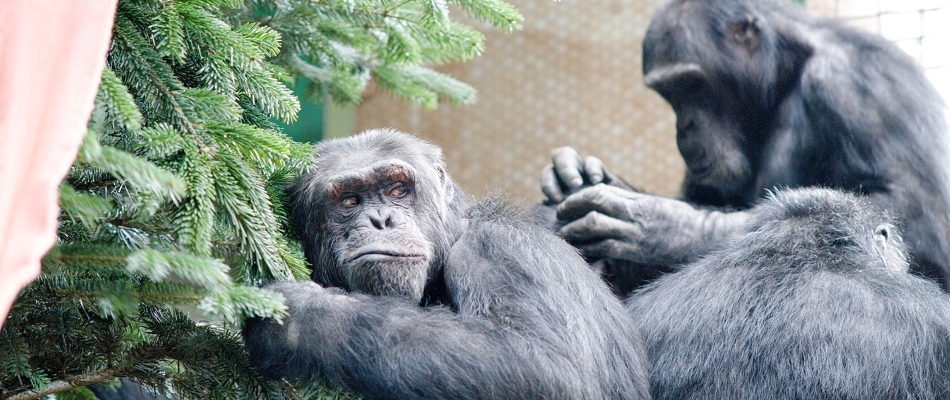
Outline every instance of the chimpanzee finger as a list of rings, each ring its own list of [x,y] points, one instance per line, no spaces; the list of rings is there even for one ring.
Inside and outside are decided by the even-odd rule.
[[[561,183],[571,190],[576,189],[582,186],[584,182],[583,177],[583,163],[578,153],[573,148],[564,146],[554,149],[552,153],[552,159],[555,171]]]
[[[587,214],[583,217],[573,221],[563,226],[559,231],[564,239],[574,244],[583,243],[587,243],[612,238],[639,237],[642,233],[640,227],[635,223],[624,221],[593,211]]]
[[[598,212],[609,216],[624,219],[629,219],[630,204],[640,195],[634,192],[630,192],[623,189],[602,184],[598,184],[581,190],[566,197],[557,207],[557,217],[562,220],[571,220],[579,218],[592,211]]]
[[[545,196],[551,201],[556,203],[562,201],[564,198],[564,190],[562,189],[562,185],[558,178],[553,166],[549,165],[542,170],[540,178],[541,189]]]
[[[602,259],[606,258],[617,259],[623,259],[636,250],[631,244],[614,239],[605,240],[585,245],[578,246],[578,248],[585,257],[589,259]]]
[[[590,185],[595,185],[603,182],[605,174],[605,171],[603,163],[599,158],[592,156],[586,156],[583,161],[585,174]]]

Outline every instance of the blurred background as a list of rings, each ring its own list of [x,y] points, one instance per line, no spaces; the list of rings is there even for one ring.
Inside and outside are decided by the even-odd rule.
[[[550,151],[559,146],[573,146],[583,155],[597,155],[609,169],[640,189],[672,197],[678,195],[684,167],[675,145],[675,117],[668,104],[641,82],[641,43],[653,11],[663,0],[540,1],[510,0],[524,14],[523,30],[507,33],[484,26],[487,51],[472,61],[445,66],[440,69],[478,89],[477,104],[465,106],[441,105],[436,111],[405,103],[376,88],[367,89],[360,107],[326,104],[301,111],[301,120],[292,129],[301,141],[345,135],[374,127],[393,127],[425,138],[444,148],[450,174],[468,192],[479,199],[488,193],[500,193],[516,201],[534,202],[543,199],[538,184],[540,170],[550,162]],[[950,97],[950,0],[804,0],[804,6],[815,14],[846,19],[848,23],[888,37],[924,65],[931,79],[946,99]]]

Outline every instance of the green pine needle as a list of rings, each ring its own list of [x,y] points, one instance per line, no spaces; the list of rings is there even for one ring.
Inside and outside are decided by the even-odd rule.
[[[471,15],[482,21],[487,22],[499,28],[509,31],[521,29],[520,23],[524,20],[523,16],[510,4],[501,0],[448,0],[450,3],[458,5]]]
[[[127,129],[132,131],[136,131],[140,129],[142,125],[143,117],[133,97],[111,69],[107,68],[103,72],[102,80],[99,89],[98,97],[106,106],[112,119],[121,124]]]
[[[184,23],[174,2],[166,2],[157,16],[154,23],[151,27],[153,33],[157,39],[156,48],[161,55],[174,61],[179,64],[184,63],[186,54]]]
[[[307,95],[321,101],[328,95],[338,101],[358,103],[372,78],[395,95],[432,108],[444,101],[466,104],[475,100],[473,88],[431,68],[435,64],[468,60],[484,51],[484,34],[452,19],[453,4],[472,16],[506,30],[517,29],[522,16],[502,0],[119,0],[106,64],[83,145],[60,190],[61,213],[57,245],[42,259],[42,274],[20,294],[0,332],[0,397],[56,395],[60,398],[87,399],[93,396],[82,384],[117,385],[121,377],[184,399],[215,398],[226,399],[357,398],[344,392],[314,385],[301,388],[264,378],[252,370],[236,328],[248,316],[284,319],[288,313],[282,295],[256,287],[270,280],[308,279],[310,270],[289,228],[284,187],[304,171],[312,172],[314,146],[293,142],[280,133],[273,119],[293,122],[301,104],[287,86],[302,75],[311,79]]]
[[[127,270],[131,273],[140,273],[155,281],[161,282],[172,276],[191,284],[208,289],[218,289],[222,287],[230,287],[233,283],[228,274],[229,268],[219,260],[198,256],[184,252],[160,251],[149,249],[142,249],[129,255],[127,259]]]
[[[111,210],[113,206],[109,200],[94,195],[78,192],[72,187],[67,184],[62,184],[60,187],[60,205],[65,215],[74,220],[81,223],[88,229],[93,229],[101,223],[106,218],[106,214]]]

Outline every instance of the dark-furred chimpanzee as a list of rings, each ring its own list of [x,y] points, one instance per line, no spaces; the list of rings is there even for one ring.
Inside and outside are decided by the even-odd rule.
[[[655,399],[950,399],[950,298],[933,282],[908,274],[903,244],[888,216],[861,197],[826,189],[806,188],[776,192],[750,211],[749,233],[735,236],[726,245],[680,271],[662,277],[631,295],[629,309],[638,319],[652,364],[651,391]]]
[[[410,399],[648,399],[648,362],[633,319],[571,246],[536,223],[518,216],[496,200],[487,200],[465,211],[464,195],[446,173],[439,147],[393,130],[372,130],[354,137],[321,143],[314,172],[301,177],[291,191],[292,218],[314,271],[313,282],[284,282],[265,286],[286,296],[290,314],[282,325],[272,320],[250,319],[243,331],[251,361],[266,376],[322,382],[347,388],[370,398]]]
[[[789,0],[671,0],[654,14],[643,44],[643,80],[671,104],[677,119],[677,144],[687,166],[682,201],[638,193],[604,170],[602,163],[594,157],[581,158],[572,148],[556,149],[553,167],[542,172],[542,189],[557,206],[558,217],[568,223],[559,231],[592,259],[603,258],[653,265],[669,265],[687,263],[713,248],[749,217],[742,212],[770,189],[790,187],[830,187],[861,195],[896,215],[912,259],[911,271],[942,282],[946,288],[950,280],[950,149],[945,105],[918,65],[900,49],[879,36],[843,25],[840,21],[811,17]]]

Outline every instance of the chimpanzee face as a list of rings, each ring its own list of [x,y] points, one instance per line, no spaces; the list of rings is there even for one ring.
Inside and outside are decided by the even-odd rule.
[[[748,201],[742,190],[753,186],[759,160],[751,155],[761,154],[761,148],[770,138],[779,104],[798,78],[801,66],[809,54],[808,49],[794,43],[798,39],[779,31],[767,17],[738,5],[725,5],[717,2],[684,0],[669,3],[654,16],[645,38],[643,49],[644,82],[670,103],[677,117],[677,144],[688,170],[686,183],[693,189],[712,193],[709,204],[740,205]]]
[[[333,239],[330,249],[349,289],[371,294],[403,296],[418,300],[422,295],[429,269],[434,253],[432,245],[420,229],[413,210],[417,202],[414,172],[411,166],[399,160],[383,161],[362,170],[348,171],[330,178],[329,190],[327,194],[328,214],[325,228]]]
[[[441,150],[431,143],[391,129],[376,129],[351,137],[320,142],[317,147],[318,155],[310,171],[301,176],[288,190],[291,222],[302,243],[305,254],[313,269],[312,279],[320,284],[368,294],[404,297],[416,301],[445,301],[441,287],[442,270],[451,247],[460,234],[465,206],[463,195],[445,171]]]

